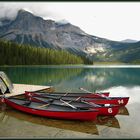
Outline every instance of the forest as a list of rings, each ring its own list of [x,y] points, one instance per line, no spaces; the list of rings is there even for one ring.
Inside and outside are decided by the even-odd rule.
[[[70,53],[64,50],[57,50],[46,48],[38,47],[29,45],[25,45],[21,44],[21,45],[14,42],[2,40],[0,40],[0,65],[51,65],[68,64],[83,64],[87,61],[85,59],[76,55]]]

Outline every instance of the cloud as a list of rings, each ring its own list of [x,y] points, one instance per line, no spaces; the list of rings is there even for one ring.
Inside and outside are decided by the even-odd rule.
[[[47,4],[43,3],[27,2],[0,2],[0,18],[5,17],[12,19],[16,17],[18,10],[23,9],[30,12],[36,14],[34,15],[40,16],[46,19],[51,18],[51,17],[54,18],[56,17],[56,15],[48,10],[47,8]]]
[[[57,21],[59,21],[65,19],[72,24],[77,26],[79,27],[84,31],[89,34],[113,40],[123,40],[129,38],[135,40],[140,40],[140,29],[139,27],[140,23],[139,16],[140,18],[139,12],[140,14],[140,3],[130,2],[0,2],[0,18],[5,17],[11,18],[15,18],[19,9],[24,9],[31,12],[35,15],[39,16],[45,19],[51,19]]]
[[[6,17],[10,18],[14,18],[16,16],[18,9],[18,7],[13,5],[8,5],[8,3],[1,3],[0,6],[0,18]]]

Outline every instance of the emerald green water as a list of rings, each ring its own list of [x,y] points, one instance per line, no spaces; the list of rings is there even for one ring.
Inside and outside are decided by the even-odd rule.
[[[78,87],[84,87],[89,90],[91,91],[96,90],[102,90],[107,89],[111,87],[125,86],[128,87],[135,86],[139,86],[140,84],[140,77],[139,79],[140,73],[140,68],[97,68],[91,67],[89,68],[85,66],[83,68],[81,67],[76,67],[70,66],[66,67],[60,66],[47,66],[41,67],[37,66],[39,67],[0,67],[0,70],[5,72],[9,77],[13,83],[26,84],[45,85],[49,85],[53,86],[58,90],[68,90],[73,91],[77,90],[79,91]]]
[[[139,114],[140,106],[140,67],[104,67],[82,66],[33,66],[35,67],[30,66],[26,67],[0,67],[0,71],[4,71],[9,77],[13,83],[20,84],[46,85],[54,86],[56,91],[77,92],[82,92],[78,87],[82,87],[90,91],[109,91],[111,96],[127,96],[131,98],[128,103],[124,109],[122,109],[123,114],[119,114],[112,118],[107,119],[104,123],[95,122],[91,123],[87,123],[68,121],[49,119],[37,117],[16,111],[12,109],[5,110],[3,106],[1,106],[0,119],[0,137],[35,137],[58,138],[140,138],[140,134],[139,132],[140,128],[139,124],[140,120]],[[17,125],[15,128],[15,124]]]

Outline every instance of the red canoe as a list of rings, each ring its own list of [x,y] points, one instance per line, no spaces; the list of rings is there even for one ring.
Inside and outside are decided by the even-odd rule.
[[[41,92],[37,91],[39,92],[33,91],[34,92],[29,91],[25,91],[25,92],[36,93],[40,94],[42,96],[50,95],[57,96],[65,96],[78,97],[79,96],[88,98],[95,97],[102,97],[100,98],[108,97],[110,93],[109,92],[105,92],[97,93],[98,92],[94,93],[74,93],[64,92],[66,93],[62,92],[50,92],[52,93],[48,92]]]
[[[36,92],[48,94],[49,92],[50,95],[54,95],[67,96],[65,95],[74,96],[78,96],[93,97],[104,97],[104,96],[108,97],[110,93],[108,92],[91,92],[83,88],[78,88],[83,91],[85,91],[81,93],[77,93],[65,92],[53,92],[55,91],[54,88],[50,87],[49,88],[41,89],[42,90],[33,91],[31,92]],[[30,92],[32,91],[27,91]]]
[[[44,104],[36,102],[27,102],[27,100],[23,99],[14,98],[10,97],[12,98],[3,98],[5,103],[10,106],[18,110],[28,113],[41,116],[52,118],[63,119],[76,120],[89,121],[96,120],[96,118],[98,114],[98,110],[92,109],[83,109],[81,108],[77,110],[78,109],[74,109],[68,106],[55,105],[49,104]]]
[[[129,101],[129,97],[104,97],[102,98],[98,97],[94,97],[78,96],[71,96],[73,95],[69,96],[70,95],[62,96],[50,94],[41,93],[37,92],[29,92],[25,91],[25,95],[35,97],[45,97],[43,98],[47,97],[46,98],[50,97],[54,97],[55,96],[59,98],[60,97],[65,100],[69,100],[67,101],[72,100],[76,101],[80,100],[79,101],[81,100],[89,102],[92,102],[98,104],[113,104],[121,106],[125,106],[128,102]]]
[[[116,105],[110,105],[102,104],[98,105],[100,104],[91,103],[84,101],[75,101],[71,100],[67,101],[62,99],[63,98],[57,98],[56,96],[52,96],[47,98],[38,97],[34,97],[28,96],[30,94],[26,94],[26,97],[30,100],[35,102],[39,102],[44,103],[52,102],[52,104],[56,105],[71,106],[74,108],[91,108],[99,110],[98,116],[99,115],[114,116],[118,114],[120,106]]]

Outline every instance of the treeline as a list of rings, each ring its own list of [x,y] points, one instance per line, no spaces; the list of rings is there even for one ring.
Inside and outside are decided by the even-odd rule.
[[[43,65],[60,64],[82,64],[86,61],[82,59],[82,58],[72,54],[66,51],[49,49],[47,48],[34,47],[29,45],[20,45],[16,43],[13,42],[0,40],[0,65]]]

